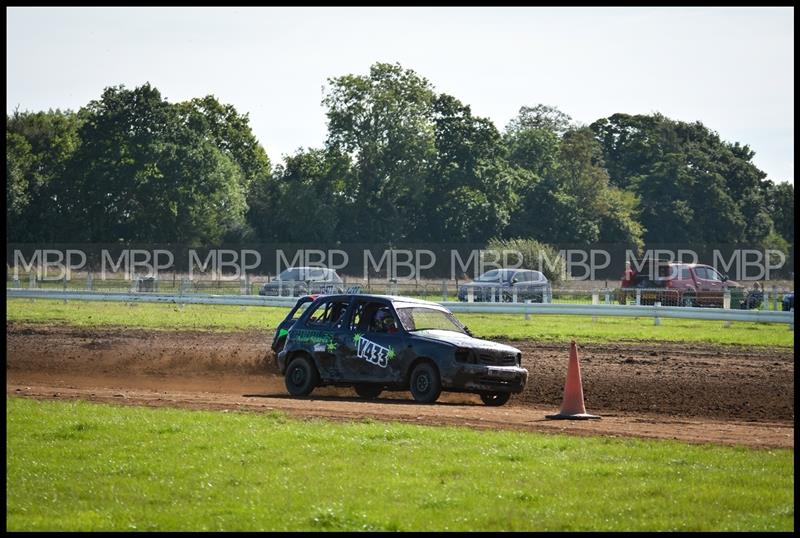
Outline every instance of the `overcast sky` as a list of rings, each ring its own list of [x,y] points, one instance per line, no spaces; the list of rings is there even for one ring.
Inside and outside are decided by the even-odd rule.
[[[320,147],[327,132],[321,92],[328,78],[351,73],[366,74],[373,62],[398,62],[428,79],[438,92],[450,93],[472,107],[473,114],[490,118],[501,131],[522,105],[550,104],[585,124],[620,111],[628,114],[660,112],[675,120],[701,121],[727,141],[747,143],[756,153],[754,163],[776,181],[793,181],[793,45],[793,8],[310,8],[7,8],[7,110],[78,109],[99,96],[105,87],[122,84],[130,89],[149,81],[172,103],[211,94],[249,116],[252,128],[274,163],[300,147]]]

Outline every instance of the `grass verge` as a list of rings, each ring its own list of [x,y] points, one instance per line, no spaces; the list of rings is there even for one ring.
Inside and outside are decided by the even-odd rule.
[[[399,530],[730,530],[793,530],[793,451],[759,450],[651,441],[438,428],[389,423],[344,423],[292,420],[283,415],[210,412],[109,406],[80,402],[45,402],[7,397],[7,530]]]
[[[456,316],[479,337],[490,338],[527,339],[560,342],[576,339],[583,343],[599,342],[676,341],[718,344],[793,347],[795,333],[785,325],[733,322],[728,327],[726,322],[676,319],[663,319],[657,327],[651,318],[632,318],[569,316],[535,315],[526,321],[522,315],[504,314],[464,314]],[[34,323],[62,323],[83,326],[121,326],[132,328],[175,330],[211,330],[230,331],[253,330],[274,330],[289,309],[274,307],[248,307],[217,305],[188,305],[182,306],[148,303],[136,303],[68,302],[38,299],[7,299],[7,321]]]

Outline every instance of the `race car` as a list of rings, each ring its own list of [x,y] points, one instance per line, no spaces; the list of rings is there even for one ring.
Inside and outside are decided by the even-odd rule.
[[[437,303],[404,297],[361,294],[337,294],[302,297],[279,326],[272,347],[277,353],[277,367],[284,376],[287,390],[292,396],[307,396],[318,386],[352,386],[360,397],[375,399],[385,390],[409,390],[418,403],[434,403],[443,391],[476,393],[487,406],[505,405],[511,394],[523,392],[529,372],[522,367],[522,354],[518,348],[477,338],[448,310]]]

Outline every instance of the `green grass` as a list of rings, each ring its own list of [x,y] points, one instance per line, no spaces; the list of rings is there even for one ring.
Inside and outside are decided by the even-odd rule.
[[[655,326],[653,318],[634,318],[604,317],[572,316],[532,315],[529,321],[518,315],[472,314],[458,314],[459,319],[478,335],[512,339],[528,339],[559,342],[574,339],[582,343],[639,341],[652,342],[684,342],[758,346],[793,347],[794,333],[786,324],[768,324],[745,322],[731,322],[729,327],[722,321],[715,321],[662,318],[659,326]]]
[[[582,343],[637,341],[675,341],[739,345],[793,347],[795,333],[783,324],[763,324],[744,322],[733,322],[727,327],[726,322],[676,319],[661,319],[661,326],[655,326],[652,318],[628,318],[598,317],[595,322],[588,316],[568,316],[534,315],[527,321],[522,315],[502,314],[458,314],[458,318],[472,329],[476,336],[487,338],[529,339],[559,342],[575,339]],[[7,321],[35,323],[61,323],[82,326],[122,326],[126,327],[171,330],[217,330],[221,331],[258,330],[273,330],[288,312],[287,308],[192,305],[181,306],[150,303],[138,303],[130,304],[74,301],[70,302],[36,299],[7,299]]]
[[[42,299],[7,299],[7,321],[50,324],[59,323],[88,327],[99,326],[122,326],[130,328],[139,328],[173,330],[218,330],[222,331],[259,330],[274,330],[287,314],[289,309],[276,307],[247,307],[224,305],[175,305],[152,303],[132,303],[73,301],[68,302]]]
[[[453,530],[686,530],[769,531],[794,529],[793,451],[751,449],[637,440],[489,431],[370,422],[354,423],[294,420],[280,414],[225,413],[110,406],[7,398],[7,530]]]

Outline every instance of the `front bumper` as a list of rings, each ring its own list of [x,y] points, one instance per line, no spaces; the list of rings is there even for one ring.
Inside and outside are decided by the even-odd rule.
[[[471,392],[503,392],[518,393],[522,392],[527,381],[528,373],[526,369],[515,366],[494,366],[467,364],[463,364],[458,366],[451,376],[447,376],[442,379],[443,388],[454,391]]]

